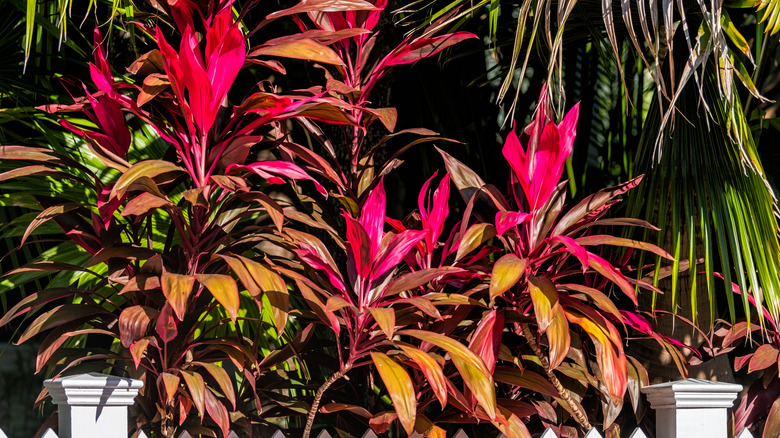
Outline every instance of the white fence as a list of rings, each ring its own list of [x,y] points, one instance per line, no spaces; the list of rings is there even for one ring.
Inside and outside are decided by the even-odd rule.
[[[117,438],[128,435],[128,406],[132,405],[142,385],[139,380],[91,373],[51,380],[47,380],[45,384],[59,410],[59,425],[57,433],[50,429],[44,433],[43,438]],[[728,411],[741,389],[740,385],[694,379],[688,379],[643,388],[652,409],[656,410],[656,438],[728,438]],[[628,438],[646,438],[645,432],[638,428]],[[594,428],[584,438],[602,438],[601,434]],[[749,431],[743,430],[735,438],[754,438]],[[554,432],[548,429],[540,438],[558,438]],[[463,430],[459,430],[452,438],[470,438]],[[277,431],[268,438],[289,438],[281,431]],[[332,438],[328,431],[321,431],[316,438]],[[377,438],[373,431],[368,430],[361,438]],[[148,438],[141,431],[131,438]],[[193,438],[189,433],[184,432],[177,438]],[[240,438],[234,431],[226,438]],[[0,429],[0,438],[7,438]],[[422,438],[415,433],[411,438]],[[502,434],[497,438],[506,438]]]

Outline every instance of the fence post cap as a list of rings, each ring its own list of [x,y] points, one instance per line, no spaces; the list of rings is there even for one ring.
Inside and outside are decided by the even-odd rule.
[[[698,379],[686,379],[643,387],[640,392],[645,393],[653,409],[672,408],[731,408],[738,394],[742,389],[742,385]]]
[[[142,381],[134,379],[108,375],[91,372],[93,373],[80,374],[45,380],[44,385],[48,390],[55,404],[81,405],[126,406],[133,405],[134,399],[143,385]]]

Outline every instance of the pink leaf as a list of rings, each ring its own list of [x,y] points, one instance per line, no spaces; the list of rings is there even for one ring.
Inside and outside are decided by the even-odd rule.
[[[506,231],[517,226],[522,223],[528,218],[529,218],[531,214],[512,211],[497,211],[495,220],[496,226],[496,234],[501,237]]]
[[[383,230],[385,220],[386,198],[383,183],[383,179],[380,179],[378,184],[369,194],[362,207],[359,222],[369,237],[371,253],[372,258],[377,256],[384,231]]]
[[[322,185],[311,177],[301,168],[297,165],[291,162],[270,160],[243,165],[232,164],[228,166],[226,173],[229,174],[233,169],[244,170],[249,170],[266,179],[271,184],[278,184],[284,181],[274,175],[287,177],[294,180],[307,180],[313,182],[318,192],[327,197],[327,191]]]
[[[376,279],[389,270],[397,265],[402,260],[415,244],[424,238],[425,232],[421,230],[407,230],[396,235],[387,247],[383,249],[382,253],[377,259],[371,274],[371,280]]]

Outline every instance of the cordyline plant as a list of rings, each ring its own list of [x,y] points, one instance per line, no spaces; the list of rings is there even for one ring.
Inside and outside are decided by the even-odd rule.
[[[448,172],[431,191],[435,176],[426,182],[418,197],[419,211],[402,221],[385,217],[385,189],[380,175],[357,208],[357,214],[344,209],[345,231],[336,237],[338,251],[346,252],[346,266],[339,266],[329,245],[309,233],[286,228],[286,247],[297,255],[299,262],[282,269],[318,320],[334,332],[338,364],[334,373],[318,389],[302,436],[308,437],[326,391],[344,376],[362,367],[374,367],[383,383],[395,411],[371,413],[364,407],[346,403],[328,403],[320,412],[348,411],[365,418],[374,431],[382,434],[396,419],[407,434],[444,437],[445,422],[489,422],[509,437],[530,437],[524,418],[537,415],[543,424],[571,436],[571,427],[566,425],[567,414],[586,431],[594,419],[582,405],[592,386],[603,409],[602,424],[609,428],[622,408],[624,395],[628,390],[636,412],[640,386],[648,381],[645,369],[622,351],[627,326],[657,340],[675,355],[680,363],[679,343],[656,334],[648,321],[636,311],[620,311],[608,292],[610,285],[635,304],[635,285],[653,290],[649,283],[632,280],[621,264],[610,263],[604,256],[606,246],[648,250],[668,259],[672,257],[653,245],[589,231],[616,225],[654,227],[635,219],[604,219],[604,215],[620,195],[636,185],[639,179],[591,196],[564,212],[565,183],[559,184],[566,158],[571,152],[577,117],[577,106],[557,125],[550,120],[544,92],[535,118],[527,129],[529,148],[524,150],[514,132],[508,138],[503,152],[513,170],[510,197],[506,197],[461,163],[442,151]],[[463,216],[442,242],[452,181],[468,204]],[[533,404],[521,400],[529,393],[535,394]],[[559,375],[576,384],[565,387]]]
[[[747,294],[747,299],[754,312],[762,312],[767,323],[763,326],[750,321],[757,321],[756,314],[749,319],[744,318],[732,324],[723,320],[715,321],[720,327],[714,330],[710,339],[701,334],[708,344],[703,349],[705,357],[691,357],[691,365],[698,365],[704,359],[726,354],[734,355],[733,369],[735,373],[741,373],[741,380],[752,381],[740,395],[732,420],[733,429],[736,433],[749,428],[756,437],[760,434],[764,438],[772,437],[780,435],[780,380],[778,362],[780,351],[780,332],[767,306],[757,302],[752,295]],[[738,284],[732,282],[731,287],[733,294],[744,295]],[[716,277],[725,280],[723,274],[715,273]]]
[[[172,39],[160,29],[137,24],[157,46],[127,68],[129,77],[114,74],[96,29],[94,62],[89,67],[91,82],[72,87],[73,105],[49,105],[41,109],[64,114],[60,124],[82,140],[87,149],[61,152],[24,146],[0,146],[0,159],[19,166],[0,175],[0,182],[14,178],[52,178],[86,189],[87,199],[68,192],[35,195],[36,204],[26,205],[40,211],[21,238],[41,235],[41,224],[56,222],[79,253],[88,255],[86,264],[40,261],[6,274],[12,279],[39,271],[74,271],[71,283],[45,289],[26,297],[0,319],[1,326],[21,317],[34,317],[18,342],[45,335],[37,359],[38,372],[48,366],[52,376],[87,370],[108,370],[142,379],[145,384],[135,415],[135,428],[170,438],[182,430],[214,436],[213,425],[225,436],[236,426],[250,435],[258,416],[292,416],[298,409],[295,398],[307,389],[268,371],[286,369],[306,375],[299,353],[314,333],[290,318],[289,286],[278,272],[291,272],[283,256],[266,255],[257,245],[305,241],[305,231],[286,230],[290,220],[330,230],[330,225],[312,219],[272,196],[268,187],[293,182],[293,194],[310,202],[324,202],[329,192],[313,175],[335,188],[334,194],[353,209],[366,189],[373,186],[371,206],[379,203],[381,189],[369,158],[374,151],[360,153],[366,128],[377,119],[392,130],[395,123],[394,109],[369,109],[368,93],[390,67],[426,58],[472,35],[458,34],[435,37],[429,32],[409,38],[382,59],[371,58],[372,31],[385,4],[354,0],[310,0],[270,15],[250,35],[259,34],[266,22],[292,15],[302,32],[252,45],[238,22],[249,10],[236,10],[232,1],[181,1],[152,4],[173,21],[177,38]],[[325,85],[282,93],[270,82],[257,83],[258,90],[233,106],[227,97],[241,71],[260,68],[284,74],[286,68],[274,58],[306,59],[329,73]],[[358,255],[362,285],[355,286],[364,304],[377,299],[375,288],[390,279],[407,246],[415,243],[420,232],[410,231],[392,241],[394,247],[375,269]],[[344,125],[351,139],[350,166],[342,170],[318,123]],[[128,121],[152,127],[168,151],[148,158],[149,150],[136,150]],[[327,158],[294,142],[288,121],[296,121],[322,142]],[[359,216],[372,237],[372,248],[378,248],[384,214]],[[67,113],[84,114],[91,123],[74,123]],[[308,281],[290,275],[303,293]],[[299,15],[307,15],[317,28],[310,30]],[[349,232],[356,232],[359,222],[348,220]],[[271,151],[267,160],[256,159],[261,151]],[[302,244],[294,252],[304,254],[308,248]]]

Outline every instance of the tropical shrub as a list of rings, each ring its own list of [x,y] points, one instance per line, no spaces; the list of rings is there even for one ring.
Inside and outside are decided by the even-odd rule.
[[[22,146],[0,146],[0,160],[19,164],[0,175],[0,181],[20,178],[64,181],[83,190],[35,194],[28,206],[39,211],[23,232],[23,243],[53,222],[62,229],[71,248],[85,260],[40,260],[7,274],[14,280],[40,271],[75,273],[22,300],[0,319],[0,326],[33,315],[19,342],[43,337],[36,366],[54,376],[91,369],[126,374],[146,382],[133,427],[168,438],[183,430],[214,436],[238,428],[248,435],[271,420],[307,413],[303,437],[309,437],[317,412],[355,412],[380,434],[397,421],[404,431],[439,437],[448,422],[488,422],[510,437],[528,437],[527,419],[569,434],[596,421],[610,428],[628,392],[635,412],[646,371],[622,351],[628,327],[653,338],[679,356],[674,342],[655,333],[635,307],[620,311],[617,302],[636,303],[635,287],[654,290],[647,282],[634,280],[628,263],[632,249],[647,250],[665,258],[672,258],[656,246],[592,231],[617,226],[654,227],[641,220],[604,218],[609,208],[640,179],[598,192],[565,211],[566,185],[559,182],[576,133],[577,105],[556,125],[544,91],[532,123],[523,131],[527,149],[511,131],[503,150],[512,172],[507,193],[487,184],[473,171],[442,150],[447,175],[429,178],[420,191],[417,211],[401,221],[386,217],[385,177],[402,162],[398,156],[411,146],[436,139],[430,130],[412,129],[395,132],[396,110],[371,107],[371,91],[391,68],[429,57],[474,35],[465,32],[436,36],[440,22],[409,36],[387,53],[375,53],[375,29],[385,4],[353,0],[308,0],[271,14],[247,33],[246,13],[229,2],[156,4],[172,21],[178,38],[139,22],[138,26],[156,46],[127,67],[130,77],[114,74],[97,30],[89,84],[71,86],[74,104],[46,106],[81,143],[66,151]],[[315,68],[312,83],[286,92],[270,80],[258,81],[256,91],[230,105],[238,76],[288,73],[277,58],[308,61]],[[371,404],[323,403],[346,377],[377,395]],[[160,153],[136,147],[130,125],[149,126],[165,146]],[[300,32],[258,40],[272,21],[289,16]],[[421,135],[384,160],[377,153],[403,134]],[[457,218],[450,215],[450,186],[454,184],[467,206]],[[368,133],[379,125],[392,132],[373,143]],[[76,124],[69,114],[83,114],[90,122]],[[313,395],[311,405],[298,400]],[[589,408],[601,404],[602,415]]]
[[[684,368],[677,342],[655,333],[647,319],[635,311],[619,311],[615,300],[603,292],[613,283],[621,293],[636,304],[635,286],[653,290],[653,285],[633,279],[603,257],[608,246],[647,250],[666,258],[672,257],[656,246],[605,234],[589,234],[600,226],[628,225],[655,228],[642,220],[603,218],[610,206],[639,180],[599,192],[564,213],[565,184],[558,183],[573,140],[577,116],[576,106],[559,126],[551,121],[543,93],[535,120],[528,126],[529,148],[525,151],[513,131],[508,138],[503,151],[514,172],[508,198],[458,161],[441,150],[448,172],[431,191],[435,176],[425,183],[418,197],[419,210],[402,221],[384,217],[386,197],[382,180],[366,196],[357,216],[345,210],[346,230],[338,246],[346,253],[346,266],[339,266],[326,243],[309,234],[286,229],[291,249],[299,257],[304,273],[287,271],[320,322],[334,331],[338,356],[334,374],[318,390],[303,437],[307,437],[324,392],[344,375],[362,366],[374,365],[394,407],[394,412],[369,413],[364,407],[341,402],[325,405],[323,412],[346,410],[365,417],[376,432],[383,433],[396,418],[408,434],[416,431],[425,436],[444,436],[443,422],[490,422],[510,437],[530,436],[523,419],[534,415],[545,425],[570,433],[569,417],[587,431],[597,416],[581,405],[587,395],[601,402],[603,426],[610,427],[621,410],[627,389],[636,411],[639,400],[638,388],[648,380],[644,367],[624,354],[621,328],[630,327],[659,341]],[[447,205],[452,180],[468,205],[449,233],[443,233],[450,211]],[[533,393],[534,405],[520,400]],[[385,221],[393,230],[385,232]]]

